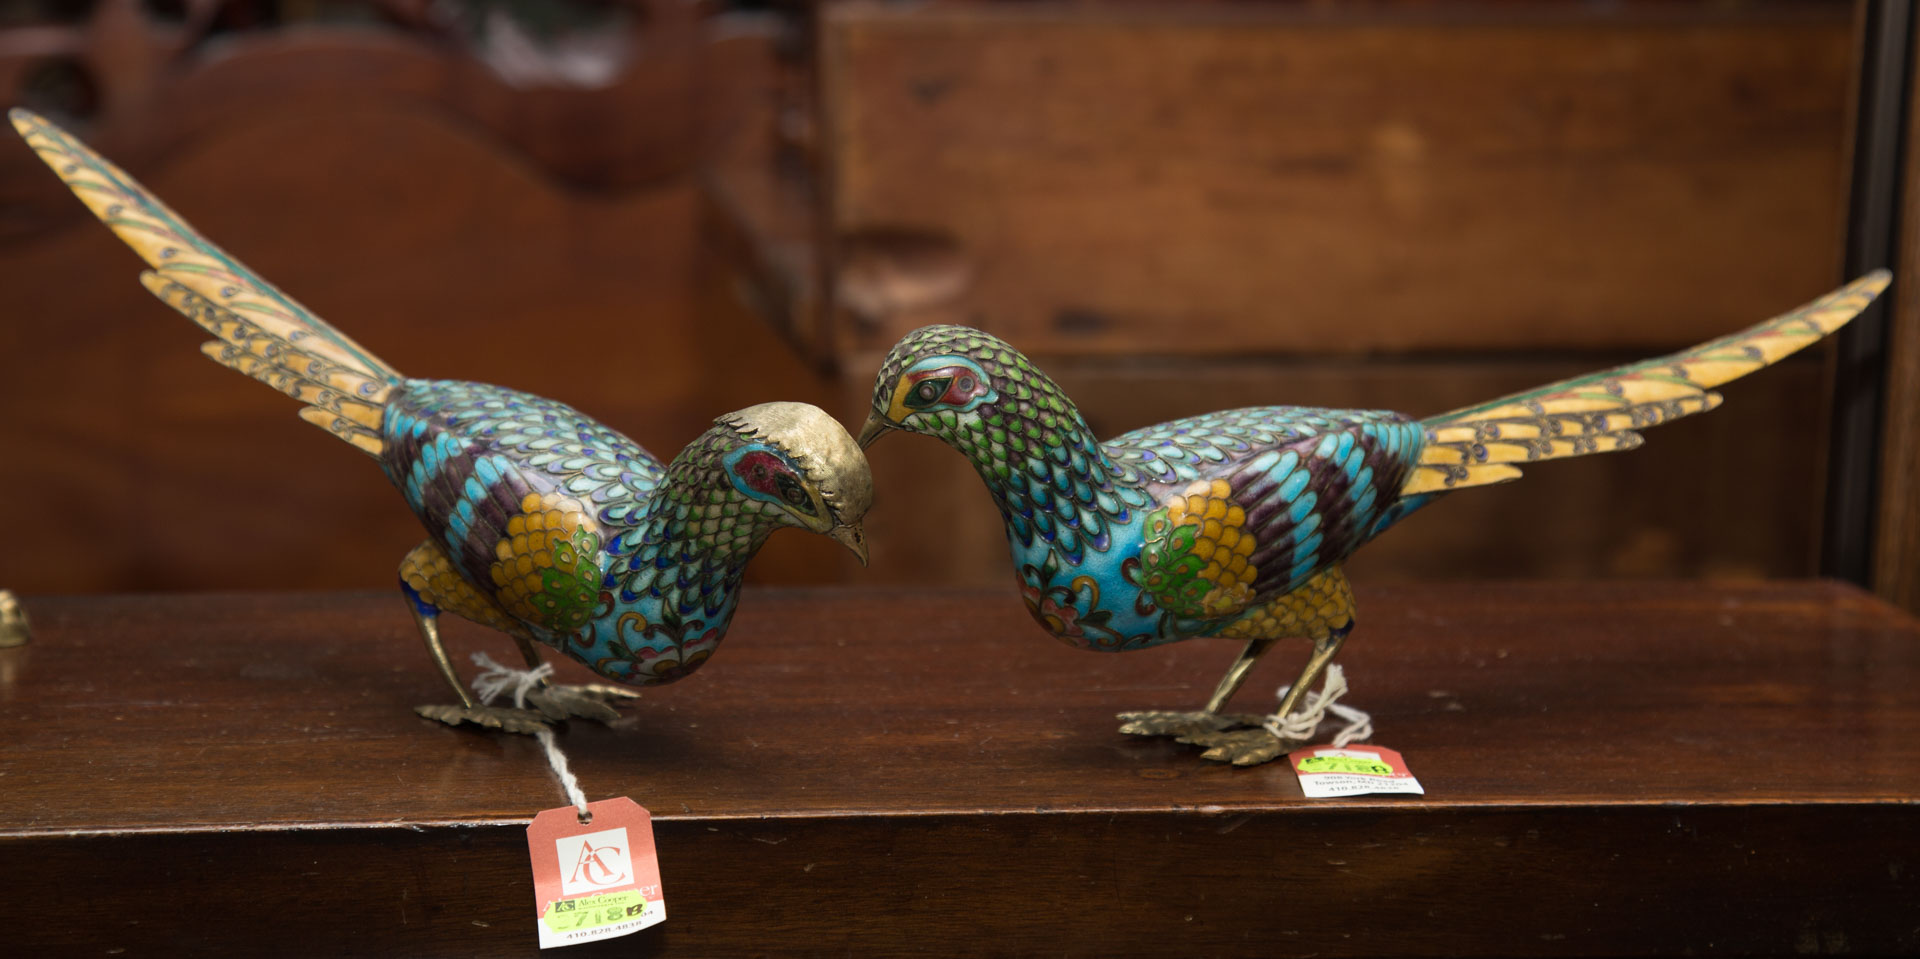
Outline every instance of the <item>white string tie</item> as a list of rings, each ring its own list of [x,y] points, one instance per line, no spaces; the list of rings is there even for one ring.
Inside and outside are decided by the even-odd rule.
[[[516,670],[503,666],[483,652],[477,652],[472,655],[472,661],[484,671],[472,680],[473,687],[480,697],[483,705],[488,704],[508,689],[512,690],[514,708],[525,709],[525,696],[530,690],[552,675],[552,664],[544,663],[532,670]]]
[[[1373,734],[1370,714],[1356,708],[1339,704],[1337,700],[1349,691],[1342,666],[1331,663],[1327,668],[1321,691],[1308,691],[1302,710],[1283,717],[1277,714],[1268,716],[1263,723],[1264,727],[1277,737],[1291,741],[1305,742],[1313,739],[1315,732],[1326,719],[1329,712],[1347,723],[1333,737],[1332,746],[1343,747],[1352,742],[1370,738]],[[1282,685],[1276,695],[1283,700],[1292,687]]]
[[[483,670],[471,682],[483,705],[489,704],[501,694],[512,690],[514,708],[525,709],[525,698],[529,691],[552,675],[552,664],[544,663],[532,670],[516,670],[502,665],[483,652],[475,652],[471,660]],[[589,821],[587,801],[551,729],[543,728],[533,734],[543,746],[547,759],[567,798],[576,808],[583,822]]]

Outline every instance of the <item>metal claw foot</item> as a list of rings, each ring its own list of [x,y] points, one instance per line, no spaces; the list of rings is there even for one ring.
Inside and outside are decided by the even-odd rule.
[[[1231,763],[1238,766],[1253,766],[1273,760],[1300,743],[1282,739],[1264,727],[1265,716],[1249,714],[1231,714],[1207,712],[1139,711],[1118,714],[1122,724],[1119,732],[1132,735],[1173,737],[1176,742],[1207,747],[1201,759]]]
[[[456,726],[464,722],[511,733],[531,735],[549,728],[547,721],[537,711],[500,707],[449,705],[427,705],[414,707],[420,716]]]
[[[549,719],[557,721],[577,717],[610,723],[621,717],[612,703],[640,698],[639,694],[631,690],[606,684],[562,685],[543,684],[528,690],[525,698],[527,703]]]
[[[1278,737],[1263,727],[1252,727],[1180,737],[1178,742],[1209,747],[1201,754],[1201,759],[1231,763],[1237,766],[1251,766],[1268,762],[1285,754],[1291,746],[1300,745]]]

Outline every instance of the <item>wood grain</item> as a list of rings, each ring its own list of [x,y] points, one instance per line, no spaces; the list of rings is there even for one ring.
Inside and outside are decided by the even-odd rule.
[[[1904,205],[1899,221],[1897,280],[1885,317],[1888,327],[1886,343],[1885,396],[1881,417],[1877,506],[1874,533],[1873,584],[1876,592],[1910,611],[1920,611],[1920,259],[1914,252],[1920,250],[1920,150],[1908,148],[1902,178]],[[1916,76],[1908,93],[1908,144],[1913,143],[1913,131],[1920,131],[1920,76]],[[1920,23],[1913,28],[1920,35]]]
[[[1630,7],[1551,4],[1548,16],[1515,7],[1478,7],[1463,17],[1397,8],[1264,5],[921,5],[847,3],[822,9],[818,51],[823,215],[837,237],[883,227],[950,237],[974,260],[976,276],[959,312],[1031,352],[1160,355],[1333,354],[1438,350],[1596,349],[1685,345],[1805,300],[1833,285],[1843,213],[1844,139],[1852,64],[1849,19],[1844,5]],[[918,317],[849,322],[839,350],[882,349],[918,321]]]
[[[582,955],[1307,955],[1907,952],[1920,947],[1911,924],[1920,818],[1920,623],[1859,590],[1821,583],[1371,587],[1359,584],[1361,626],[1342,659],[1384,742],[1406,753],[1428,795],[1306,802],[1287,768],[1205,766],[1190,747],[1118,736],[1116,709],[1198,703],[1233,651],[1225,644],[1183,644],[1119,656],[1090,655],[1046,640],[1011,591],[754,590],[715,661],[685,683],[649,692],[613,727],[575,724],[559,737],[589,796],[630,795],[656,813],[670,920],[660,929]],[[32,646],[0,651],[0,719],[11,732],[0,771],[0,913],[11,945],[35,955],[150,954],[190,948],[198,955],[532,955],[523,825],[560,797],[534,742],[427,723],[406,708],[445,697],[398,600],[383,594],[299,594],[25,599],[38,633]],[[49,889],[86,890],[87,922],[50,921]],[[1296,648],[1265,661],[1242,704],[1292,673]],[[451,646],[511,655],[501,639],[460,625]]]
[[[710,175],[706,203],[731,281],[772,326],[836,369],[842,416],[861,419],[879,355],[902,331],[931,322],[964,322],[1004,334],[1055,374],[1102,435],[1213,409],[1272,403],[1389,408],[1421,416],[1702,341],[1786,310],[1837,280],[1851,53],[1845,8],[1820,5],[1370,5],[1365,7],[842,4],[823,9],[812,53],[818,96],[762,123],[765,132],[800,126],[817,169],[795,167],[773,133],[739,139]],[[1532,470],[1521,484],[1451,498],[1361,551],[1354,573],[1383,580],[1513,577],[1767,577],[1812,572],[1828,391],[1812,359],[1731,387],[1726,411],[1653,432],[1649,450]],[[881,503],[870,524],[882,582],[1000,584],[1009,576],[997,513],[969,469],[936,445],[896,438],[872,451]],[[972,263],[969,286],[950,302],[888,312],[854,308],[846,296],[852,240],[880,229],[956,241]]]

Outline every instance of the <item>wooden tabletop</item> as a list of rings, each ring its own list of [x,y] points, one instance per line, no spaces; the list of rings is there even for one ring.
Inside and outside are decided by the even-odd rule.
[[[1115,711],[1198,706],[1237,647],[1203,640],[1113,656],[1058,645],[1029,620],[1014,591],[752,590],[714,660],[683,683],[647,691],[613,726],[571,722],[558,738],[590,799],[628,795],[655,814],[670,920],[607,954],[1277,954],[1549,953],[1920,949],[1920,623],[1860,591],[1826,582],[1747,586],[1587,584],[1361,588],[1359,627],[1343,652],[1354,704],[1373,713],[1377,743],[1402,750],[1427,795],[1306,801],[1286,763],[1241,770],[1200,761],[1196,748],[1117,734]],[[448,700],[397,594],[253,594],[26,598],[35,641],[0,653],[0,918],[41,952],[250,953],[520,955],[534,952],[524,826],[536,811],[566,804],[534,741],[420,720],[409,707]],[[1270,654],[1234,705],[1259,710],[1300,665],[1304,643]],[[78,927],[46,921],[45,894],[83,888],[114,902],[106,917]],[[464,674],[471,649],[514,662],[511,642],[473,626],[449,624],[449,645]],[[273,922],[232,923],[235,901],[269,908]]]

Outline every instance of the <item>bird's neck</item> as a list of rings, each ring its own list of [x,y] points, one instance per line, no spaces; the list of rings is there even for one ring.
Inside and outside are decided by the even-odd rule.
[[[975,416],[942,421],[939,435],[971,461],[1004,512],[1030,509],[1066,519],[1094,504],[1097,496],[1110,495],[1120,472],[1076,407],[1047,375],[1031,368],[1022,376],[1008,381],[998,402],[980,408]]]
[[[667,467],[637,524],[619,536],[615,550],[623,561],[616,571],[627,600],[651,590],[663,598],[678,598],[682,606],[695,603],[714,609],[737,586],[747,564],[781,522],[778,507],[740,494],[728,479],[722,459],[733,436],[718,427],[688,445]]]

